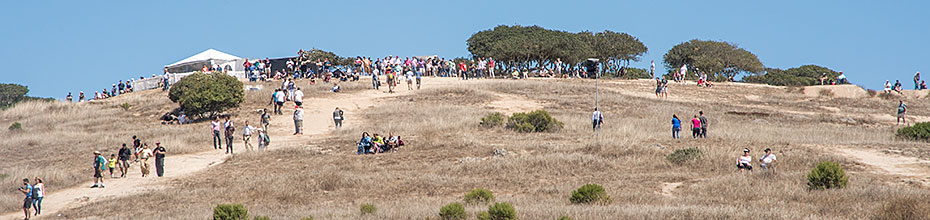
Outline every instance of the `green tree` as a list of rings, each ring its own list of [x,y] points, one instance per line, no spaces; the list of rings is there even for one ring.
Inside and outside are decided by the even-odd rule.
[[[12,106],[12,105],[21,101],[25,98],[29,90],[27,86],[16,84],[10,84],[0,83],[0,108],[4,108]]]
[[[242,204],[218,204],[214,209],[213,220],[248,220],[249,216],[248,211]]]
[[[182,79],[171,87],[169,94],[169,99],[174,102],[179,103],[181,107],[187,115],[200,115],[208,113],[212,116],[227,109],[239,107],[239,104],[244,101],[244,96],[243,83],[231,76],[219,72],[207,73],[203,73],[197,72]]]
[[[732,81],[740,73],[761,73],[764,69],[762,64],[754,54],[731,43],[714,41],[706,41],[694,39],[677,45],[670,49],[664,56],[665,66],[670,69],[677,69],[686,64],[688,65],[690,71],[704,72],[710,76],[709,79],[718,81],[725,80]]]
[[[840,73],[826,67],[815,65],[804,65],[799,67],[791,68],[784,70],[773,68],[767,68],[763,74],[756,74],[747,76],[742,79],[744,82],[755,83],[761,83],[780,86],[807,86],[820,84],[820,78],[825,73],[828,79],[835,79]]]
[[[810,190],[820,190],[836,188],[843,188],[847,185],[848,179],[843,169],[837,163],[829,161],[824,161],[819,163],[816,167],[809,172],[808,177],[808,185]]]

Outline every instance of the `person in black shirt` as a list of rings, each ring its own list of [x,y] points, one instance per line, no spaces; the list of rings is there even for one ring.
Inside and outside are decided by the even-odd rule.
[[[158,177],[162,177],[164,173],[164,160],[166,152],[166,150],[162,145],[161,147],[160,142],[156,142],[156,146],[154,150],[155,156],[155,161],[156,173]]]
[[[126,174],[130,165],[129,161],[131,158],[132,154],[132,150],[129,149],[126,144],[122,144],[122,146],[119,150],[118,153],[119,167],[121,174],[121,178],[125,177]]]

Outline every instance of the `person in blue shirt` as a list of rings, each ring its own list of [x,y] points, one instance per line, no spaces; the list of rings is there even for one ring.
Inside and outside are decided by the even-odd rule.
[[[679,133],[681,130],[681,122],[679,118],[675,115],[673,113],[672,126],[672,133],[673,139],[680,139]]]
[[[24,177],[23,182],[24,186],[19,188],[20,191],[25,195],[23,207],[22,207],[25,215],[25,219],[29,219],[31,213],[30,211],[33,205],[33,193],[35,193],[31,184],[29,184],[29,179]]]
[[[357,154],[359,155],[368,153],[370,148],[371,148],[372,143],[372,139],[368,133],[367,132],[363,132],[362,136],[359,142],[358,143],[358,147]]]
[[[421,86],[421,78],[422,72],[417,71],[415,74],[416,86],[417,90],[419,90]]]
[[[103,172],[106,168],[107,160],[103,157],[99,151],[95,151],[94,154],[95,156],[93,164],[94,168],[94,185],[90,188],[104,188],[102,171]]]

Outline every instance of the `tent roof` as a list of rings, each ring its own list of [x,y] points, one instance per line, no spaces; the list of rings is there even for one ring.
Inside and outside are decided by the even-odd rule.
[[[219,51],[212,49],[207,50],[192,56],[166,66],[167,67],[172,67],[194,62],[200,61],[217,60],[236,60],[241,58]]]

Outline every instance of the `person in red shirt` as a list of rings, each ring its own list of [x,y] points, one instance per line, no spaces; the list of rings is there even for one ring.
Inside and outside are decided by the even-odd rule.
[[[462,77],[463,80],[467,80],[467,67],[464,62],[460,62],[459,65],[460,73]]]
[[[250,68],[252,64],[251,63],[248,58],[246,58],[244,64],[243,62],[244,71],[246,72],[246,76],[252,75],[251,74]]]
[[[491,78],[495,78],[494,72],[495,64],[495,60],[494,62],[493,58],[489,58],[489,63],[488,67]]]

